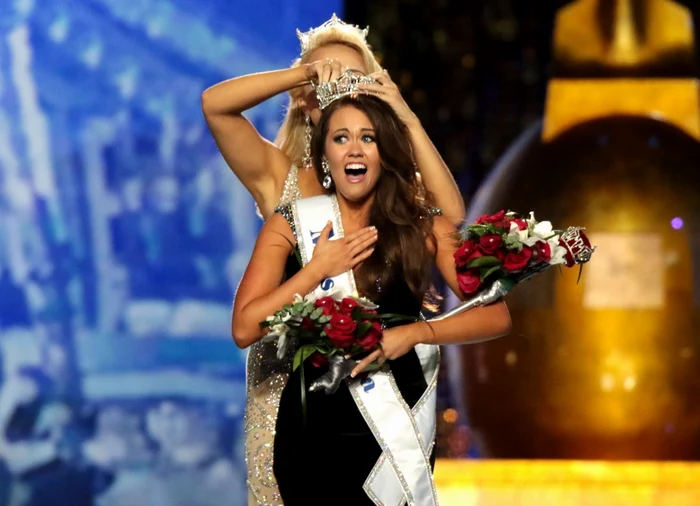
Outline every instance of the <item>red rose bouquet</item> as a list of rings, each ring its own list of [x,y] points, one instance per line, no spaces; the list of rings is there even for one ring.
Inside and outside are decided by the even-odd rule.
[[[454,254],[459,289],[464,293],[475,297],[435,319],[441,319],[474,307],[494,302],[506,294],[517,284],[554,265],[580,266],[589,261],[594,249],[581,227],[569,227],[566,231],[554,230],[548,221],[537,222],[532,212],[528,218],[523,218],[515,213],[502,210],[492,216],[484,215],[460,231],[461,246]]]
[[[293,370],[297,369],[307,360],[316,367],[329,366],[329,372],[311,385],[311,391],[324,390],[330,394],[338,388],[340,381],[349,375],[356,362],[344,358],[348,356],[357,357],[373,351],[378,347],[382,337],[384,323],[413,319],[399,315],[390,314],[380,315],[377,311],[378,306],[366,299],[357,297],[346,297],[342,298],[328,296],[317,299],[311,294],[303,298],[297,294],[293,303],[284,305],[282,309],[259,324],[261,328],[268,328],[269,332],[263,337],[263,341],[276,341],[278,359],[285,357],[290,349],[294,349]]]
[[[491,216],[485,215],[461,231],[462,244],[454,256],[459,286],[465,294],[473,294],[483,289],[487,285],[500,279],[505,279],[517,282],[552,265],[565,265],[569,267],[587,262],[594,249],[591,245],[582,228],[572,227],[565,231],[554,230],[549,221],[537,222],[531,212],[529,218],[524,219],[511,212],[507,213],[503,210]]]

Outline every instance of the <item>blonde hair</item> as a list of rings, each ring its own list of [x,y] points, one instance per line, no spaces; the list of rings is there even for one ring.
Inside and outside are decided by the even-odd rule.
[[[370,47],[358,28],[348,25],[337,25],[315,30],[308,42],[308,48],[304,55],[293,62],[292,67],[296,67],[302,64],[309,63],[311,53],[318,48],[336,44],[344,45],[356,50],[363,58],[368,73],[374,73],[382,70]],[[276,139],[275,143],[289,158],[295,165],[300,166],[304,151],[306,118],[304,113],[298,105],[298,99],[302,92],[302,87],[297,87],[289,91],[290,98],[285,117]]]

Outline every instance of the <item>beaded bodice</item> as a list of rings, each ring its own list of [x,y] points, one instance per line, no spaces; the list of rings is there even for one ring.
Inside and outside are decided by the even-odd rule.
[[[289,169],[284,185],[282,194],[278,202],[276,207],[285,205],[302,198],[298,183],[298,169],[296,165],[292,164]],[[263,218],[258,205],[256,203],[256,212],[259,217]]]

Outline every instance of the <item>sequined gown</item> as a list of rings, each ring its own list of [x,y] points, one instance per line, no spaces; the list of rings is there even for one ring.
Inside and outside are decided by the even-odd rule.
[[[306,392],[307,418],[305,426],[302,417],[300,374],[298,370],[290,375],[281,396],[274,440],[274,474],[285,506],[374,505],[362,488],[381,453],[381,449],[358,409],[345,382],[334,395]],[[414,350],[389,364],[404,400],[413,408],[427,387],[418,357]],[[402,276],[395,276],[396,282],[382,290],[380,299],[375,301],[380,307],[380,312],[419,316],[422,301],[414,297]],[[326,371],[306,364],[305,375],[307,386]],[[286,265],[286,276],[292,276],[300,269],[295,257],[291,256]]]

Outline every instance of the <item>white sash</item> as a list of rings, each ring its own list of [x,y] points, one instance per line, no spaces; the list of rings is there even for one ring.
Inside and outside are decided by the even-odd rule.
[[[388,365],[359,381],[348,381],[348,387],[360,411],[381,447],[383,452],[366,481],[363,488],[376,505],[381,506],[437,506],[438,502],[429,461],[435,436],[436,418],[436,386],[439,363],[439,347],[430,345],[418,345],[415,349],[421,363],[428,388],[413,409],[408,408],[400,393]],[[317,239],[329,220],[333,222],[333,240],[344,236],[338,203],[335,196],[319,196],[294,202],[292,207],[300,253],[304,264],[311,259]],[[340,292],[344,295],[358,295],[352,270],[330,279],[326,279],[314,291],[315,295],[322,296]]]

